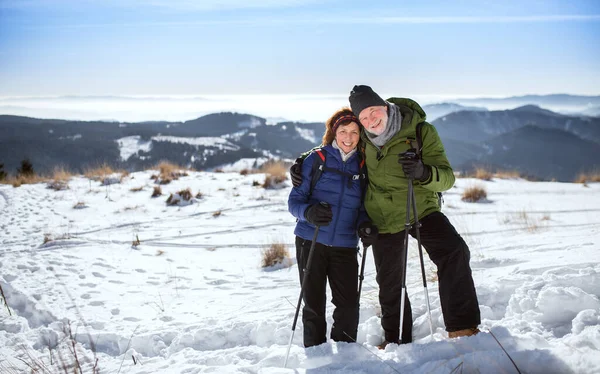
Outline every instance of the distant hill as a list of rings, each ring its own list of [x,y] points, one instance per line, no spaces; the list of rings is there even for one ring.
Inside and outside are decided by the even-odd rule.
[[[442,138],[459,140],[477,144],[481,142],[489,140],[494,137],[528,125],[532,125],[549,129],[561,129],[585,139],[600,143],[600,118],[595,118],[576,116],[569,116],[556,113],[531,105],[521,107],[510,110],[481,112],[477,111],[464,111],[452,113],[433,122]]]
[[[427,115],[427,120],[430,122],[436,119],[444,116],[451,113],[461,111],[487,111],[487,109],[483,107],[471,106],[467,106],[461,105],[454,103],[440,103],[436,104],[423,105],[423,108]]]
[[[582,139],[573,134],[563,130],[543,128],[529,125],[496,137],[485,143],[485,151],[477,159],[470,162],[462,163],[462,167],[467,169],[471,166],[484,165],[495,167],[505,170],[515,170],[524,175],[533,176],[546,180],[555,179],[561,181],[573,181],[579,173],[592,171],[600,165],[600,144]]]
[[[63,166],[75,172],[81,172],[104,163],[132,171],[146,168],[164,160],[199,169],[210,169],[242,159],[275,158],[292,159],[321,142],[324,130],[324,123],[281,122],[271,126],[264,118],[253,115],[227,112],[210,114],[190,121],[180,122],[157,121],[136,123],[84,121],[47,120],[15,116],[0,115],[0,163],[4,163],[4,170],[13,174],[23,159],[30,158],[37,172],[48,173],[56,166]],[[447,114],[433,121],[443,141],[449,159],[455,170],[468,170],[480,165],[520,171],[534,177],[546,179],[571,180],[581,171],[591,171],[600,167],[600,118],[563,115],[532,105],[523,106],[510,110],[494,111],[468,110],[463,107],[444,104],[436,108],[441,110],[462,109]]]
[[[600,96],[587,96],[563,94],[552,94],[550,95],[531,95],[517,96],[502,98],[483,98],[461,99],[452,100],[452,102],[462,105],[471,106],[476,106],[485,107],[491,110],[506,109],[510,109],[526,105],[535,105],[557,112],[565,112],[586,114],[584,112],[591,108],[600,106]]]

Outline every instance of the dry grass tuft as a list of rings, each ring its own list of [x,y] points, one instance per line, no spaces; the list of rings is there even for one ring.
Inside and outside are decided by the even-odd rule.
[[[87,208],[87,207],[86,203],[82,201],[78,201],[73,207],[73,209],[82,209]]]
[[[98,167],[94,168],[88,169],[84,172],[84,176],[91,180],[97,181],[104,185],[108,185],[117,183],[121,183],[123,178],[130,174],[126,170],[115,170],[109,165],[105,163]]]
[[[211,215],[216,218],[217,217],[221,216],[222,215],[222,211],[220,210],[216,211]]]
[[[280,161],[269,161],[261,166],[260,170],[266,174],[262,187],[266,189],[278,188],[283,187],[283,183],[287,178],[287,174],[288,168],[284,162]]]
[[[262,258],[261,265],[263,268],[270,267],[275,265],[284,263],[285,260],[289,258],[289,253],[284,243],[272,243],[270,246],[262,251]]]
[[[239,172],[241,173],[239,174],[244,176],[250,174],[250,170],[248,169],[243,169]]]
[[[203,193],[199,191],[195,196],[196,199],[202,199],[203,197]]]
[[[154,186],[153,192],[151,196],[153,198],[157,197],[162,195],[162,190],[160,186]]]
[[[3,184],[9,184],[16,188],[24,184],[34,184],[47,182],[49,180],[46,178],[35,174],[33,175],[25,175],[11,176],[7,178],[2,181]]]
[[[575,183],[579,183],[584,184],[594,182],[600,182],[600,171],[594,171],[596,172],[586,173],[580,173],[577,177],[575,181]]]
[[[69,188],[68,182],[73,175],[62,167],[55,167],[53,173],[48,182],[48,188],[52,189],[56,191],[65,190]]]
[[[503,179],[518,179],[523,177],[520,172],[519,172],[515,170],[510,171],[504,170],[497,170],[494,174],[495,179],[496,178]]]
[[[465,189],[462,195],[461,200],[467,202],[477,202],[483,199],[487,199],[487,193],[484,187],[482,186],[472,186]]]
[[[546,214],[540,217],[533,214],[528,213],[525,208],[517,213],[508,215],[503,219],[502,223],[507,224],[515,224],[519,226],[523,229],[529,232],[535,232],[544,227],[546,221],[550,221],[551,219],[550,215]]]
[[[170,195],[166,201],[167,205],[178,205],[180,201],[190,201],[193,197],[193,195],[189,187],[186,189],[178,191],[176,194],[170,194]]]
[[[271,160],[266,162],[259,168],[260,172],[267,174],[276,175],[280,175],[278,176],[284,175],[288,172],[288,168],[285,163],[286,162],[274,160]]]
[[[176,164],[166,161],[162,161],[152,169],[157,169],[160,173],[157,175],[152,175],[151,179],[155,180],[155,183],[160,184],[170,184],[173,180],[177,180],[181,177],[187,176],[189,175],[184,168]]]
[[[137,249],[137,248],[141,243],[137,234],[136,235],[135,241],[134,239],[132,243],[132,247],[133,249]]]
[[[131,192],[139,192],[143,190],[145,186],[141,186],[139,187],[135,187],[130,189]]]
[[[484,168],[481,167],[476,169],[474,174],[474,178],[484,180],[489,181],[492,179],[493,175],[490,171]]]
[[[162,256],[165,252],[166,251],[162,250],[158,249],[156,255],[157,256]]]
[[[69,233],[65,233],[56,235],[52,233],[44,233],[43,242],[43,244],[57,240],[60,240],[71,239],[71,235]]]

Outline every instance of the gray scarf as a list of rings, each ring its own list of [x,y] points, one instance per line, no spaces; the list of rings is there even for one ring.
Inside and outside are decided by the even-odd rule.
[[[375,145],[380,148],[388,142],[401,128],[402,116],[399,109],[395,104],[387,102],[388,108],[388,120],[385,129],[383,133],[379,135],[375,135],[366,131],[367,136],[371,142]]]

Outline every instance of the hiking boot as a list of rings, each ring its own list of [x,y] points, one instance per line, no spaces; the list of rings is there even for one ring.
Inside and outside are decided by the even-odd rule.
[[[399,344],[399,342],[397,341],[393,342],[389,342],[386,340],[384,340],[381,344],[376,347],[381,350],[385,350],[386,346],[389,344]]]
[[[475,335],[481,331],[479,329],[475,327],[476,328],[472,328],[464,329],[456,331],[448,332],[448,337],[451,338],[466,337]]]

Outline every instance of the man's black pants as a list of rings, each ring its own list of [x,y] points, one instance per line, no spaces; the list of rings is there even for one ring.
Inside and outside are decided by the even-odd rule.
[[[436,265],[438,270],[439,290],[441,304],[446,330],[450,332],[475,327],[480,324],[480,312],[474,284],[469,263],[470,255],[468,247],[444,214],[440,212],[435,212],[419,220],[421,224],[420,233],[421,241],[430,258]],[[390,342],[398,342],[399,335],[400,313],[401,282],[404,270],[402,266],[404,236],[406,232],[402,231],[394,234],[380,234],[377,241],[374,245],[373,252],[377,274],[376,279],[379,285],[379,298],[382,310],[382,326],[385,332],[385,339]],[[410,303],[407,294],[405,304],[402,343],[412,342],[412,315]],[[411,236],[416,237],[414,227],[410,232]]]
[[[328,278],[332,294],[332,302],[335,306],[333,317],[334,321],[330,336],[334,341],[355,342],[358,328],[358,271],[357,248],[331,247],[316,243],[308,275],[304,275],[303,271],[306,267],[312,241],[296,237],[296,254],[300,276],[300,282],[308,282],[305,287],[303,296],[304,304],[302,319],[304,327],[304,346],[309,347],[326,342],[326,284]]]

